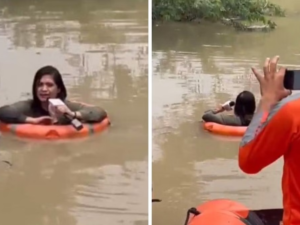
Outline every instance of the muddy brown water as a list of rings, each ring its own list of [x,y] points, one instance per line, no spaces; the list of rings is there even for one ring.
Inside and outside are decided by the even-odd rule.
[[[249,90],[255,93],[257,101],[259,100],[259,87],[257,82],[251,74],[250,67],[262,65],[265,57],[279,54],[281,58],[280,63],[290,68],[296,67],[300,68],[300,51],[299,30],[295,29],[299,19],[300,6],[299,1],[284,1],[288,13],[288,17],[275,20],[279,26],[276,31],[268,33],[240,33],[222,25],[203,23],[199,24],[157,23],[153,25],[153,151],[153,190],[156,198],[161,198],[162,202],[153,204],[153,224],[157,225],[174,224],[179,225],[184,223],[187,210],[208,200],[219,198],[229,198],[243,203],[253,209],[282,207],[281,181],[282,169],[282,163],[281,159],[266,168],[257,175],[245,175],[238,168],[237,159],[239,139],[232,139],[225,137],[218,137],[203,131],[199,124],[202,115],[204,111],[228,100],[234,99],[238,93],[244,90]]]
[[[30,97],[31,83],[35,72],[42,66],[50,64],[57,67],[61,72],[68,89],[70,98],[104,107],[108,112],[113,124],[106,132],[83,140],[62,142],[45,142],[17,140],[11,137],[2,136],[0,142],[1,157],[8,159],[14,164],[10,169],[1,164],[0,189],[0,224],[13,225],[19,224],[28,225],[91,225],[106,224],[121,225],[147,224],[148,216],[147,190],[148,182],[147,178],[148,116],[148,24],[147,1],[130,0],[125,2],[113,0],[108,2],[91,0],[77,1],[22,1],[0,2],[0,101],[1,105]]]

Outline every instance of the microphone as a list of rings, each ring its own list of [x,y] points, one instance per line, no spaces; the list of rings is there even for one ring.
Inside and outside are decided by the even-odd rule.
[[[222,103],[222,108],[226,110],[226,111],[230,111],[231,110],[234,105],[235,107],[235,102],[233,101],[229,101],[225,102],[223,105]]]
[[[230,101],[229,106],[231,107],[235,106],[235,102],[234,101]]]
[[[48,101],[49,105],[48,107],[49,113],[52,118],[56,118],[55,112],[54,110],[56,106],[59,106],[64,105],[65,107],[65,103],[62,100],[57,98],[53,99],[54,98],[49,98]],[[69,120],[72,126],[78,131],[81,131],[79,130],[83,129],[83,125],[77,118],[73,118],[73,117],[65,113],[64,116],[65,118]]]

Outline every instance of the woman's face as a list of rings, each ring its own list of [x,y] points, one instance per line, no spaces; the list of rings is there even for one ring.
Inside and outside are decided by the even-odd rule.
[[[43,102],[48,102],[46,101],[50,98],[56,98],[60,91],[60,89],[59,89],[54,81],[53,77],[50,75],[44,75],[41,79],[37,84],[37,95],[40,101]]]

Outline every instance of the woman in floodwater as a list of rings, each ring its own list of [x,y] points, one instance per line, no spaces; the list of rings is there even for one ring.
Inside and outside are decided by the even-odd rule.
[[[234,109],[234,115],[230,115],[218,114],[226,110],[221,106],[215,110],[210,110],[206,111],[202,117],[202,120],[206,122],[212,122],[224,125],[235,126],[248,126],[250,123],[254,114],[256,107],[255,97],[254,97],[253,93],[252,93],[248,91],[242,91],[236,98]]]
[[[70,124],[70,120],[63,116],[66,114],[70,117],[75,118],[83,122],[93,123],[94,122],[99,122],[106,118],[107,115],[105,111],[99,107],[95,106],[87,106],[79,103],[66,100],[67,96],[67,91],[60,73],[54,66],[46,66],[39,69],[36,73],[33,81],[32,90],[33,99],[23,101],[19,101],[10,105],[7,105],[0,107],[0,121],[7,123],[13,123],[48,124],[52,124],[52,119],[49,114],[48,107],[48,98],[60,98],[67,106],[59,106],[55,108],[56,113],[58,117],[56,123],[61,125]]]

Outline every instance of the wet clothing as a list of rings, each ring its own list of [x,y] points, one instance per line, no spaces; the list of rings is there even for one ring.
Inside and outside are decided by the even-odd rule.
[[[274,162],[282,156],[284,159],[284,163],[282,181],[283,203],[284,211],[283,221],[284,225],[300,225],[300,131],[300,94],[296,94],[287,97],[278,103],[268,112],[258,111],[254,116],[241,142],[239,150],[239,166],[245,173],[252,174],[257,173],[267,166]]]
[[[26,100],[24,101],[20,101],[13,104],[0,107],[0,119],[3,123],[7,123],[16,124],[25,123],[25,119],[28,117],[33,117],[35,118],[43,116],[49,116],[49,112],[38,106],[33,105],[33,100]],[[73,111],[80,112],[82,117],[81,121],[84,122],[91,123],[95,122],[99,122],[106,118],[107,115],[105,111],[99,107],[95,106],[87,106],[83,104],[66,100],[65,103],[70,110]],[[58,119],[57,124],[62,125],[70,124],[70,120],[61,115]]]
[[[216,114],[212,111],[214,110],[207,110],[202,117],[202,120],[206,122],[212,122],[224,125],[233,126],[247,126],[250,124],[252,117],[247,118],[247,119],[239,117],[235,115],[228,115],[220,113]]]

